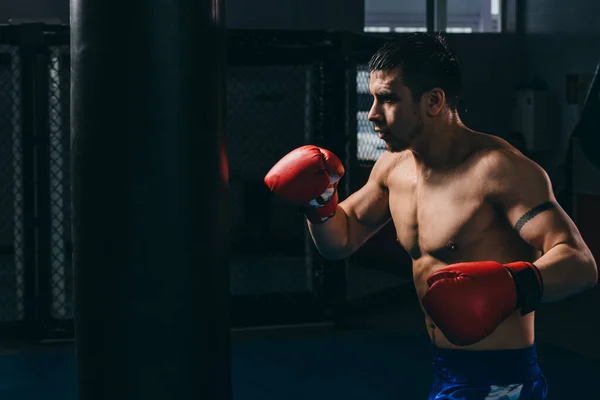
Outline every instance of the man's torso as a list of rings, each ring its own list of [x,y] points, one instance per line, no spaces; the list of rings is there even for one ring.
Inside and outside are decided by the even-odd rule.
[[[426,280],[429,275],[438,269],[457,262],[489,260],[504,263],[515,261],[534,261],[540,254],[524,242],[507,222],[501,210],[486,197],[487,183],[485,169],[485,156],[498,143],[490,142],[488,146],[477,146],[459,166],[442,171],[420,171],[410,151],[394,154],[386,175],[386,183],[389,193],[389,206],[399,242],[413,259],[413,277],[419,299],[423,296],[427,288]],[[516,311],[484,340],[466,348],[472,350],[518,348],[531,345],[534,341],[533,326],[533,313],[523,317]],[[427,330],[436,347],[455,348],[426,315]]]

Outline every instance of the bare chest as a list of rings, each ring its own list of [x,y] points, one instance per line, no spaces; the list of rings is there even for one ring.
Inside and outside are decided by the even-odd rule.
[[[389,184],[390,208],[400,243],[411,256],[415,260],[427,255],[448,263],[453,262],[460,257],[460,253],[472,248],[474,244],[494,222],[495,213],[491,205],[484,200],[483,191],[478,182],[473,182],[469,176],[442,176],[423,182],[409,174]]]

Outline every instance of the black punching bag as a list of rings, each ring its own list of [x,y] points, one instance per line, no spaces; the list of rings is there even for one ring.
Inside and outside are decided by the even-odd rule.
[[[147,400],[230,399],[229,313],[228,267],[225,252],[225,200],[227,179],[224,145],[224,33],[220,0],[71,0],[71,67],[72,193],[75,294],[75,326],[80,400]]]

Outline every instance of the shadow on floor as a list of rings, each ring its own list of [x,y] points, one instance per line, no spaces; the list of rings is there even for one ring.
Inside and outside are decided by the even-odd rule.
[[[428,341],[421,336],[360,331],[350,332],[337,332],[321,337],[306,337],[235,340],[232,345],[233,400],[296,400],[367,399],[372,400],[425,399],[431,382]],[[76,400],[76,363],[72,346],[44,350],[24,351],[0,356],[0,398],[4,400]],[[600,363],[568,351],[538,343],[541,364],[549,383],[549,399],[598,399],[596,377],[600,376]]]

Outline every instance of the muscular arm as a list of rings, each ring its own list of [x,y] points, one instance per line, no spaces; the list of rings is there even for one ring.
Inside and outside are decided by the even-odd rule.
[[[491,192],[495,200],[504,212],[509,222],[524,240],[543,254],[534,263],[542,275],[544,289],[542,302],[558,301],[594,286],[598,278],[596,262],[574,223],[555,200],[549,179],[544,170],[530,160],[512,153],[501,151],[491,157],[490,164],[493,169],[490,182]]]
[[[320,224],[315,224],[308,222],[309,229],[316,247],[325,258],[332,259],[341,259],[347,257],[353,253],[365,242],[387,223],[391,217],[389,212],[388,193],[383,181],[390,161],[389,153],[383,153],[375,164],[365,185],[339,204],[335,215],[324,223]]]

